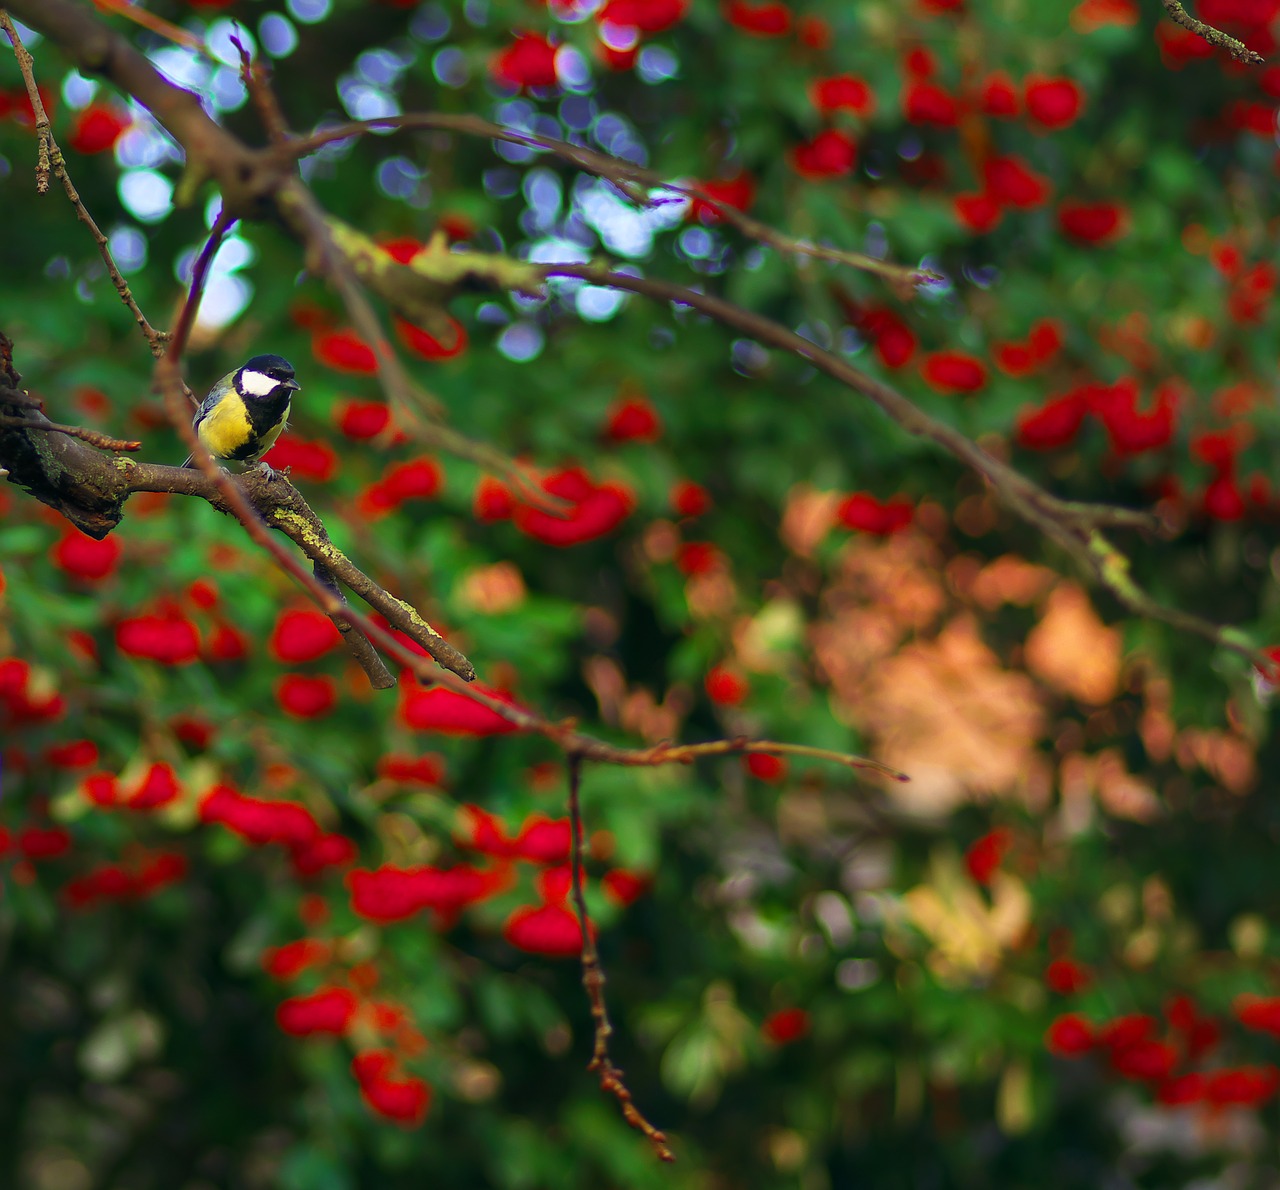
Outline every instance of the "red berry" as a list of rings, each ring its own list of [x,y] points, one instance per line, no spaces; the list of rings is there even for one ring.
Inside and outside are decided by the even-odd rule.
[[[333,680],[326,675],[312,676],[296,674],[287,674],[280,678],[276,685],[276,698],[281,707],[287,714],[300,719],[311,719],[325,716],[333,710],[337,702],[337,693]]]
[[[71,147],[82,154],[94,154],[110,150],[131,122],[128,116],[108,106],[92,104],[77,113],[70,139]]]
[[[714,702],[723,706],[736,706],[746,699],[750,691],[749,682],[737,671],[722,664],[712,668],[706,676],[704,685],[709,698]]]
[[[810,1029],[810,1016],[806,1010],[799,1008],[790,1008],[775,1012],[766,1018],[761,1027],[762,1036],[773,1045],[782,1045],[794,1043],[807,1035]]]

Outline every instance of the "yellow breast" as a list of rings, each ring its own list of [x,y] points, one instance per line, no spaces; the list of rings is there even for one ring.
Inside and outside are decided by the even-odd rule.
[[[198,428],[198,436],[210,452],[217,458],[230,458],[250,440],[253,430],[242,401],[234,394],[229,394],[202,419]]]

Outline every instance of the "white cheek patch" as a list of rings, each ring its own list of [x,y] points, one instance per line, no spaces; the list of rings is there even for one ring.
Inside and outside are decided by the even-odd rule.
[[[258,371],[247,370],[241,373],[240,383],[241,391],[248,395],[262,397],[270,395],[280,382]]]

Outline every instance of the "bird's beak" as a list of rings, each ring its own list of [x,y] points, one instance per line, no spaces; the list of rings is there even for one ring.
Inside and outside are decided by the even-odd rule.
[[[300,389],[300,384],[294,379],[290,378],[282,382],[282,385],[287,388],[295,391]]]

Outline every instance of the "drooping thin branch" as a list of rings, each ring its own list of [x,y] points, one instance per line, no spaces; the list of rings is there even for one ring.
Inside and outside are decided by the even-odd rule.
[[[929,439],[985,477],[1001,500],[1017,515],[1063,549],[1096,582],[1136,615],[1158,620],[1180,630],[1193,632],[1256,663],[1261,655],[1239,632],[1179,610],[1164,607],[1137,586],[1130,575],[1128,561],[1101,533],[1101,528],[1133,528],[1156,534],[1163,526],[1157,516],[1139,511],[1060,500],[954,428],[924,412],[896,390],[771,319],[720,298],[656,278],[630,276],[596,264],[550,264],[543,267],[546,277],[567,276],[636,293],[654,300],[689,306],[744,332],[760,342],[806,359],[821,371],[872,400],[887,415],[910,434]]]
[[[123,452],[135,452],[141,449],[143,444],[139,441],[117,439],[91,428],[68,425],[45,420],[41,421],[8,416],[0,416],[0,426],[12,428],[26,428],[44,432],[56,432],[84,441],[103,450]]]
[[[547,151],[574,166],[610,182],[630,200],[644,207],[665,201],[649,192],[663,191],[701,201],[750,238],[789,254],[837,263],[878,275],[897,286],[909,288],[943,278],[929,269],[894,264],[855,251],[815,244],[778,230],[694,185],[675,184],[658,173],[613,156],[564,141],[507,128],[473,115],[441,113],[409,113],[403,115],[351,122],[329,127],[290,142],[287,152],[296,157],[304,156],[325,145],[384,129],[429,129],[451,131]]]
[[[77,214],[78,219],[86,225],[94,239],[109,276],[121,299],[132,315],[147,341],[152,354],[157,357],[162,353],[166,336],[151,325],[140,309],[127,282],[117,266],[109,249],[109,242],[83,204],[66,168],[65,159],[51,132],[49,120],[34,77],[32,57],[23,44],[7,12],[0,10],[0,24],[12,44],[35,116],[35,126],[38,139],[37,192],[44,195],[49,189],[50,162]]]
[[[1161,0],[1162,5],[1169,18],[1182,27],[1198,35],[1215,47],[1224,51],[1237,60],[1250,65],[1262,65],[1266,62],[1264,56],[1251,50],[1237,39],[1191,16],[1178,0]]]
[[[593,1050],[587,1070],[599,1073],[601,1090],[617,1098],[625,1121],[649,1140],[657,1156],[664,1162],[674,1162],[675,1157],[668,1145],[666,1135],[649,1122],[635,1105],[631,1094],[624,1081],[623,1072],[612,1063],[607,1043],[613,1029],[608,1017],[604,991],[606,979],[592,934],[583,890],[584,834],[580,802],[581,755],[571,752],[568,756],[568,804],[572,838],[571,860],[572,876],[572,893],[582,938],[582,981],[587,994],[594,1023]]]

